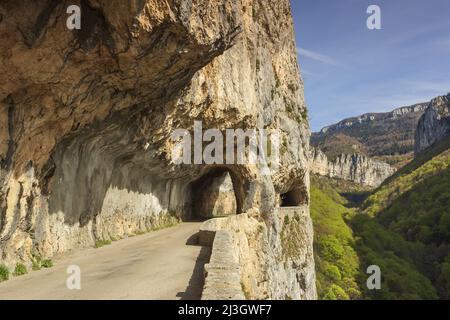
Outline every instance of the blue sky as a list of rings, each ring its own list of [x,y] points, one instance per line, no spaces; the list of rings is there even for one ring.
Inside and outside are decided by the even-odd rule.
[[[397,107],[425,101],[450,91],[450,0],[291,0],[295,25],[300,67],[305,84],[305,97],[309,110],[311,126],[314,131],[348,117],[368,112],[380,112],[389,111]],[[365,24],[369,15],[365,12],[370,4],[375,4],[381,7],[382,30],[369,30]]]

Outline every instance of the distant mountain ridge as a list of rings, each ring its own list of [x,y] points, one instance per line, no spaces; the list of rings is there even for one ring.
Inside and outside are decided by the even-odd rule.
[[[415,134],[418,123],[430,103],[423,102],[408,106],[397,108],[390,112],[378,113],[367,113],[360,116],[347,118],[335,124],[325,127],[319,132],[313,133],[311,137],[311,145],[320,149],[324,152],[331,161],[335,160],[341,153],[350,154],[355,153],[374,158],[388,163],[397,167],[400,167],[413,158],[415,141]]]
[[[361,124],[370,122],[383,120],[390,119],[397,119],[407,114],[414,113],[423,113],[426,109],[429,103],[430,102],[426,102],[408,106],[400,107],[389,112],[377,113],[367,113],[360,116],[347,118],[335,124],[322,128],[320,131],[321,134],[329,133],[343,129],[348,128],[356,124]]]

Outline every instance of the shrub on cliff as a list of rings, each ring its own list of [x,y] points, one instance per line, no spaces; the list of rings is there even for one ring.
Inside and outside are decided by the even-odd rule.
[[[14,276],[19,276],[24,275],[28,273],[27,269],[25,265],[21,263],[17,263],[14,270]]]
[[[0,265],[0,282],[1,282],[5,281],[9,279],[9,269],[4,265]]]

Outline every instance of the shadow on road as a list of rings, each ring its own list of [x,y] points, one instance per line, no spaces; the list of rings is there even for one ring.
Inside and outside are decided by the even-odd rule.
[[[204,265],[209,262],[210,257],[211,253],[211,249],[207,247],[203,246],[202,247],[196,260],[192,275],[190,279],[187,287],[184,292],[180,292],[176,295],[183,300],[200,300],[204,283]],[[198,232],[187,239],[186,245],[191,246],[199,246],[198,241]]]
[[[191,246],[199,246],[198,242],[199,240],[199,234],[198,232],[196,233],[195,234],[190,236],[186,242],[186,245]]]

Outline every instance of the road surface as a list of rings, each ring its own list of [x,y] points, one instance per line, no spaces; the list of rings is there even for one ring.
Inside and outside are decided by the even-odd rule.
[[[7,299],[200,299],[203,282],[203,266],[209,257],[208,249],[192,244],[201,223],[184,223],[175,227],[121,240],[104,247],[97,249],[93,248],[67,254],[54,261],[54,268],[32,271],[26,275],[11,278],[7,281],[0,283],[0,300]],[[81,273],[81,290],[68,290],[66,280],[70,275],[66,273],[69,265],[76,265],[80,267]]]

